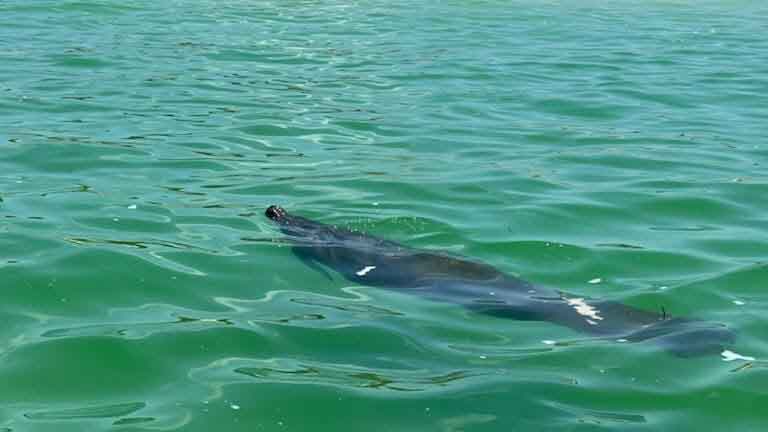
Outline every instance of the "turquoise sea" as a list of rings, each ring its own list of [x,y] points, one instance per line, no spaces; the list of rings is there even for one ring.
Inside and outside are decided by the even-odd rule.
[[[768,4],[762,1],[554,0],[467,1],[4,0],[0,7],[0,431],[765,431],[768,427],[768,126]],[[365,231],[412,246],[472,258],[535,283],[578,294],[725,324],[738,334],[732,355],[678,358],[649,344],[604,343],[547,322],[523,322],[475,314],[455,305],[350,283],[331,271],[330,278],[299,261],[280,240],[282,234],[262,213],[271,203],[322,222]]]

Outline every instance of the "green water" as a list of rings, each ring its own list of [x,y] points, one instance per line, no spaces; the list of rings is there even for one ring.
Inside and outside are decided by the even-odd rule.
[[[760,1],[430,1],[417,2],[275,1],[72,1],[10,0],[0,5],[0,431],[357,431],[631,431],[766,430],[768,280],[768,7]],[[601,343],[550,323],[512,321],[474,314],[459,307],[351,283],[310,269],[274,240],[281,235],[262,214],[270,203],[321,221],[364,230],[416,247],[469,256],[539,284],[653,310],[725,323],[739,334],[732,351],[757,359],[726,361],[718,356],[682,360],[647,344]]]

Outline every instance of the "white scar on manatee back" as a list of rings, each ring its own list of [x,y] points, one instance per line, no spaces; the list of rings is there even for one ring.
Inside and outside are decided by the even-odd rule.
[[[563,298],[569,306],[572,306],[577,313],[583,316],[590,318],[586,320],[589,324],[594,325],[598,324],[595,320],[599,321],[604,319],[599,314],[599,310],[590,305],[586,302],[584,298]]]
[[[356,272],[357,275],[360,276],[364,276],[372,270],[373,270],[377,267],[375,266],[365,266],[364,268]]]

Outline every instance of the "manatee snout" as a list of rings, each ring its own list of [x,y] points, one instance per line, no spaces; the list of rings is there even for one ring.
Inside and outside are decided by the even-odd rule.
[[[275,205],[271,205],[266,209],[265,214],[269,219],[274,220],[279,220],[285,217],[287,213],[282,207]]]

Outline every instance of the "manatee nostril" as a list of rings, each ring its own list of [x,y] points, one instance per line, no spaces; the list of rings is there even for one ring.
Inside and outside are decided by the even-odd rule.
[[[269,206],[265,212],[265,215],[269,218],[273,220],[276,220],[286,216],[286,211],[282,208],[278,206],[274,205],[270,206]]]

